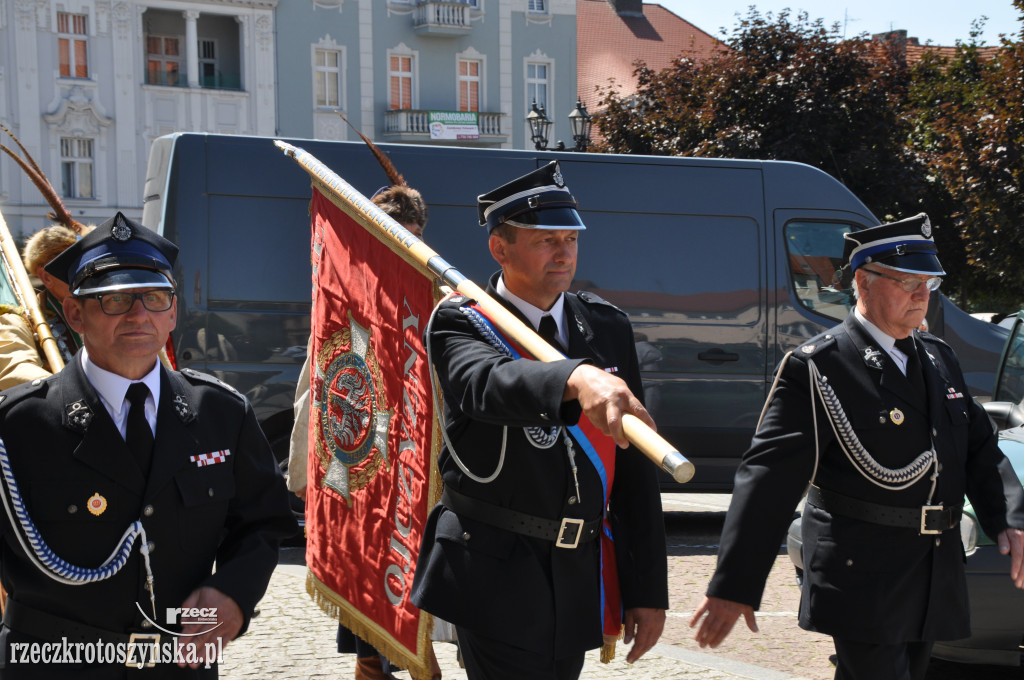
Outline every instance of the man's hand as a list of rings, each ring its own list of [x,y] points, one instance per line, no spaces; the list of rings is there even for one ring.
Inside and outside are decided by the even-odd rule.
[[[562,401],[578,400],[583,411],[593,424],[605,434],[613,438],[620,448],[628,448],[629,442],[622,429],[622,414],[634,415],[655,430],[655,423],[640,401],[631,393],[625,381],[595,366],[588,364],[581,364],[570,374]]]
[[[1000,554],[1011,554],[1011,561],[1010,576],[1017,588],[1024,589],[1024,530],[1009,528],[999,534],[997,540]]]
[[[702,621],[695,638],[700,647],[717,647],[725,638],[729,634],[740,615],[744,616],[748,628],[753,632],[758,632],[754,611],[751,606],[718,598],[705,596],[704,600],[695,612],[690,621],[690,627],[694,628],[706,612],[708,617]]]
[[[203,587],[192,592],[182,605],[182,609],[203,608],[215,608],[218,624],[187,624],[182,626],[182,633],[191,635],[187,637],[183,636],[178,638],[178,645],[193,645],[199,660],[193,660],[189,663],[179,662],[180,667],[187,665],[191,668],[198,668],[200,664],[213,663],[217,662],[218,638],[224,639],[221,646],[225,646],[238,635],[244,622],[244,617],[241,610],[235,601],[215,588]],[[186,652],[184,656],[187,660],[190,655]]]
[[[624,644],[634,643],[626,658],[627,663],[633,664],[655,645],[662,634],[666,618],[666,611],[662,609],[646,608],[631,608],[624,611]]]

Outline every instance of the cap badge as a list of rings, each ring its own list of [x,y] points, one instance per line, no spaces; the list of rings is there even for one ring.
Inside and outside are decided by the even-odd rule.
[[[922,225],[921,230],[922,235],[926,238],[931,238],[932,234],[932,230],[929,219],[925,219]]]
[[[561,188],[565,186],[564,178],[557,167],[552,176],[552,180],[557,187]]]
[[[115,240],[121,242],[128,242],[132,237],[133,233],[131,227],[123,221],[117,221],[111,229],[111,237]]]
[[[87,508],[89,512],[95,516],[98,516],[104,513],[107,507],[107,500],[97,492],[92,495],[87,501]]]

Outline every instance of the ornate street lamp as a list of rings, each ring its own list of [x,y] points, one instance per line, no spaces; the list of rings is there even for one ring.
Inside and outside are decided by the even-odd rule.
[[[548,143],[548,131],[552,123],[546,116],[543,104],[538,106],[535,98],[532,103],[531,111],[527,114],[526,119],[530,127],[531,134],[531,138],[535,145],[535,150],[546,150]]]
[[[581,152],[585,152],[589,143],[589,139],[592,123],[592,119],[585,106],[578,97],[574,110],[568,115],[575,144],[575,151]]]

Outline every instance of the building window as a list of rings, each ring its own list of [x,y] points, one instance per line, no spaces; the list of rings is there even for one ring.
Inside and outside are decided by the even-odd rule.
[[[458,62],[459,111],[471,111],[476,112],[480,111],[481,61],[461,59]]]
[[[172,86],[184,84],[183,71],[181,60],[180,47],[181,39],[177,37],[159,36],[149,35],[147,39],[147,83],[154,85],[168,85]]]
[[[93,140],[80,138],[61,138],[60,143],[62,179],[62,188],[64,196],[71,198],[94,198],[93,169],[94,165],[93,152]]]
[[[199,55],[198,63],[200,78],[200,86],[206,88],[217,88],[222,86],[219,81],[218,72],[216,41],[211,39],[201,39],[198,41]]]
[[[323,108],[340,108],[340,99],[342,88],[341,52],[337,50],[316,49],[314,72],[315,106]]]
[[[409,55],[403,55],[391,54],[389,58],[389,72],[390,92],[389,109],[394,110],[408,110],[413,108],[412,96],[413,90],[413,57]]]
[[[545,0],[528,0],[528,11],[531,12],[543,13],[546,12],[546,4]]]
[[[527,63],[526,86],[527,101],[526,102],[526,112],[528,114],[534,101],[545,109],[550,119],[552,114],[548,106],[549,72],[549,63]]]
[[[57,19],[59,59],[59,72],[61,77],[88,78],[87,42],[86,35],[86,15],[57,12]]]

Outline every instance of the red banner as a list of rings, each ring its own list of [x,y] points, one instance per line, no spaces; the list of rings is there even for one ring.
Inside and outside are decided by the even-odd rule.
[[[411,604],[409,598],[421,538],[429,510],[438,501],[440,485],[435,456],[438,441],[426,354],[421,337],[437,296],[434,282],[314,187],[312,203],[312,243],[313,289],[308,487],[306,511],[308,590],[322,608],[398,665],[408,668],[414,677],[429,677],[427,661],[432,618]]]

